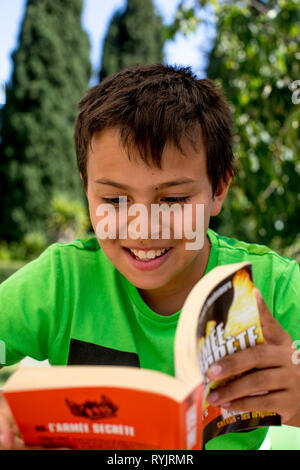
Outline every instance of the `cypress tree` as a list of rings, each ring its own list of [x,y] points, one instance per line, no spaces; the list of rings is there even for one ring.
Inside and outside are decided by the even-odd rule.
[[[7,100],[3,110],[2,139],[0,150],[0,239],[19,241],[29,230],[42,230],[49,211],[50,199],[58,192],[63,192],[70,197],[80,199],[84,196],[77,168],[73,140],[74,124],[77,111],[77,103],[88,87],[91,70],[89,58],[89,40],[81,25],[82,0],[28,0],[19,38],[19,46],[12,56],[14,67],[11,81],[7,88]]]
[[[127,0],[127,6],[125,11],[120,10],[115,13],[111,21],[105,41],[103,51],[102,62],[100,74],[100,80],[128,66],[139,65],[162,62],[164,58],[163,50],[164,42],[163,25],[161,17],[156,12],[152,0]]]

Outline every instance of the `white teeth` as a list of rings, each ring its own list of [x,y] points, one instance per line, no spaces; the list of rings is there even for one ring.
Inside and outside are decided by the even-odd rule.
[[[151,250],[147,251],[141,250],[130,250],[135,256],[141,260],[149,260],[159,256],[168,250],[165,248],[162,249],[158,250]]]

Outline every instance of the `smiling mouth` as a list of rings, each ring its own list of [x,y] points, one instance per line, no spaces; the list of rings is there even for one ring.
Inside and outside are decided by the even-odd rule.
[[[170,246],[170,248],[166,248],[155,250],[139,250],[135,249],[125,248],[134,258],[140,261],[151,261],[151,260],[159,258],[166,254],[171,248]]]

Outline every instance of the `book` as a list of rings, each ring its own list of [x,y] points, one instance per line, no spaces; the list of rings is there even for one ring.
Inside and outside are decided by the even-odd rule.
[[[221,382],[210,382],[205,374],[208,367],[227,355],[264,342],[253,283],[251,263],[245,262],[216,267],[202,278],[191,290],[182,308],[175,335],[174,348],[175,377],[157,371],[124,366],[52,366],[48,368],[30,367],[19,368],[7,381],[3,390],[3,394],[11,410],[26,445],[79,449],[132,450],[140,449],[187,450],[199,450],[204,448],[206,442],[224,433],[249,430],[260,426],[281,425],[279,414],[262,410],[234,413],[208,404],[207,397],[210,391],[218,386]]]

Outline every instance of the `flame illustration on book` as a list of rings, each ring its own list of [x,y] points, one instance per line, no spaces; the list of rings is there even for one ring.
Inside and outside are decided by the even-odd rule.
[[[93,420],[106,418],[111,417],[115,417],[117,412],[118,408],[110,399],[103,394],[101,397],[101,401],[86,401],[82,404],[78,404],[66,398],[65,401],[70,410],[73,415],[85,417]]]
[[[256,340],[256,344],[260,344],[263,343],[263,336],[260,324],[259,313],[256,301],[254,286],[249,274],[246,270],[242,269],[237,272],[233,278],[232,282],[234,290],[234,296],[233,301],[228,313],[228,317],[224,331],[224,338],[231,336],[235,337],[242,332],[254,325],[256,326],[255,331],[257,336]],[[247,346],[250,346],[247,342]]]

